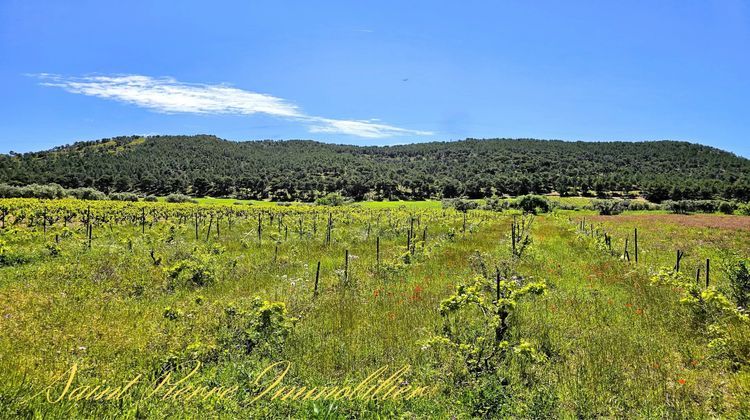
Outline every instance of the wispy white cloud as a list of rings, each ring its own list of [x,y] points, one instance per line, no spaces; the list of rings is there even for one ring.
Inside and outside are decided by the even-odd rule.
[[[311,132],[324,133],[344,133],[369,138],[379,138],[404,135],[432,135],[432,132],[405,129],[375,122],[375,120],[365,120],[361,121],[355,120],[341,120],[322,118],[312,118],[311,120],[317,123],[309,128]]]
[[[302,112],[299,107],[289,101],[266,94],[249,91],[222,84],[204,84],[184,83],[168,77],[157,78],[139,75],[130,75],[67,77],[45,73],[36,75],[44,86],[58,87],[72,93],[114,100],[131,104],[159,112],[169,113],[222,114],[244,115],[263,114],[308,124],[310,132],[319,133],[337,133],[369,138],[379,138],[408,135],[433,135],[431,132],[401,128],[381,123],[376,120],[342,120],[309,115]]]

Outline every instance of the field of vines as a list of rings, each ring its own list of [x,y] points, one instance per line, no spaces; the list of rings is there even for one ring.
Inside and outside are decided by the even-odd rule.
[[[750,417],[750,264],[750,218],[746,216],[638,214],[599,217],[590,211],[555,210],[545,214],[525,214],[520,211],[455,210],[405,204],[399,207],[212,204],[16,199],[1,199],[0,204],[0,418],[505,418],[590,418],[594,417],[677,418]]]

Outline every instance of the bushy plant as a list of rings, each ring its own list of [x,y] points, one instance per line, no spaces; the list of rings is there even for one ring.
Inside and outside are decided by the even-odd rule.
[[[346,204],[347,200],[341,193],[337,192],[331,192],[322,197],[320,197],[315,201],[317,205],[330,206],[341,206]]]
[[[11,248],[7,246],[6,242],[0,239],[0,267],[7,266],[11,266],[21,264],[27,262],[27,258],[15,252],[11,251]]]
[[[514,207],[519,209],[526,213],[530,213],[534,214],[543,213],[549,212],[552,207],[552,203],[545,197],[537,195],[526,195],[516,199],[514,203]]]
[[[12,186],[1,182],[0,187],[0,198],[15,198],[19,197],[18,187]]]
[[[459,211],[464,212],[478,208],[478,202],[474,201],[464,198],[455,198],[451,199],[445,199],[441,200],[441,204],[443,208],[452,208]]]
[[[122,201],[137,202],[139,199],[138,195],[134,193],[126,192],[120,192],[118,193],[113,193],[109,194],[109,199],[115,201]]]
[[[439,309],[444,321],[442,333],[424,342],[423,349],[448,350],[448,353],[459,357],[468,373],[475,375],[495,372],[499,363],[509,350],[515,353],[528,353],[536,360],[540,361],[545,357],[524,339],[513,343],[508,332],[510,328],[509,318],[515,309],[520,299],[528,295],[539,295],[545,293],[546,287],[544,283],[526,282],[523,278],[515,276],[501,279],[494,285],[483,276],[477,276],[471,282],[457,286],[455,293],[441,302]]]
[[[629,203],[628,201],[620,200],[593,200],[591,204],[592,209],[597,211],[601,215],[617,215],[628,209]]]
[[[174,288],[177,285],[182,284],[194,287],[202,287],[210,285],[214,283],[216,279],[215,269],[208,257],[199,254],[187,259],[181,260],[176,263],[167,269],[167,274],[170,281],[170,288]]]
[[[663,285],[670,286],[681,292],[682,296],[680,303],[686,306],[691,312],[694,325],[708,338],[708,346],[715,358],[726,360],[736,369],[750,364],[750,318],[743,309],[732,303],[729,298],[714,287],[701,288],[698,284],[671,268],[663,267],[651,280],[652,285]],[[745,286],[747,280],[741,268],[737,281]]]
[[[732,214],[737,209],[737,205],[734,203],[726,201],[710,200],[683,200],[675,201],[669,200],[662,203],[663,208],[676,214],[687,214],[696,212],[701,213],[714,213],[718,211],[727,214]]]
[[[498,211],[502,211],[506,210],[510,208],[510,204],[509,200],[504,200],[500,198],[496,197],[491,197],[486,199],[484,203],[481,207],[483,210]]]
[[[158,198],[156,196],[152,195],[148,195],[144,197],[144,201],[147,202],[157,202],[158,200]]]
[[[739,308],[746,310],[750,307],[750,262],[744,260],[740,260],[729,264],[726,269],[729,285],[730,296]]]
[[[74,189],[68,190],[69,195],[75,198],[82,200],[106,200],[107,196],[103,193],[95,189],[91,188],[78,188]]]
[[[165,201],[171,203],[196,203],[198,202],[189,196],[182,194],[171,194],[165,197]]]
[[[628,205],[627,210],[632,211],[651,211],[658,210],[661,208],[659,204],[650,203],[646,201],[632,200],[633,201],[628,201]]]
[[[284,345],[292,330],[296,320],[288,315],[285,304],[281,302],[271,302],[255,297],[246,309],[237,304],[225,308],[225,323],[220,336],[220,342],[227,351],[239,351],[245,354],[253,352],[259,352],[267,356],[277,355]]]
[[[733,214],[737,208],[737,205],[734,203],[726,201],[721,201],[718,207],[718,211],[725,214]]]
[[[45,185],[33,184],[22,188],[22,196],[30,198],[51,199],[58,199],[66,196],[66,190],[58,184],[47,184]]]

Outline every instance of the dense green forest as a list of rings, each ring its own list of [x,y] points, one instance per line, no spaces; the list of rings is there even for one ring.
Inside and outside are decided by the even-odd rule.
[[[57,147],[48,151],[20,154],[0,155],[0,183],[19,185],[57,183],[67,188],[92,187],[108,193],[131,191],[146,194],[184,193],[197,196],[234,196],[240,198],[311,201],[327,193],[337,191],[355,199],[420,199],[461,196],[475,198],[503,195],[558,192],[564,195],[627,195],[639,192],[652,201],[690,199],[724,198],[746,201],[750,200],[750,161],[716,148],[676,141],[640,142],[571,142],[524,139],[498,139],[439,142],[380,147],[324,144],[312,141],[264,141],[234,142],[207,135],[189,136],[120,137]]]

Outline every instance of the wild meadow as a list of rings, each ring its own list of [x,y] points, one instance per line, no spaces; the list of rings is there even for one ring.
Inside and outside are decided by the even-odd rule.
[[[316,206],[220,202],[186,203],[0,199],[0,418],[198,418],[531,418],[633,417],[638,418],[746,418],[750,413],[750,322],[747,315],[750,281],[745,262],[750,256],[750,225],[746,216],[640,214],[635,211],[616,216],[596,216],[593,212],[558,210],[544,213],[443,208],[434,204]],[[355,387],[380,370],[387,373],[368,382],[369,397]],[[388,395],[376,388],[401,369]],[[705,277],[706,259],[711,261],[708,286]],[[638,229],[637,263],[634,229]],[[677,271],[677,251],[683,252]]]

